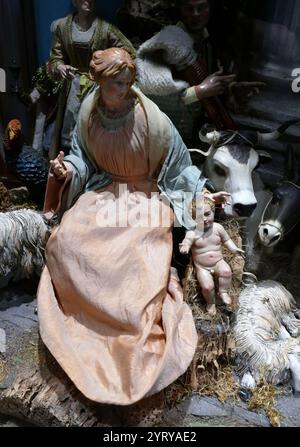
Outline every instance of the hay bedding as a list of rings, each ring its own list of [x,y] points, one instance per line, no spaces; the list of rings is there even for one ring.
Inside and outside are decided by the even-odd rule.
[[[0,212],[4,212],[17,210],[25,208],[35,210],[37,209],[37,205],[29,199],[29,193],[26,187],[15,188],[10,190],[7,189],[4,184],[0,182]]]
[[[260,410],[264,410],[269,420],[271,425],[275,427],[280,426],[280,421],[283,416],[276,407],[276,397],[279,393],[274,386],[267,383],[266,380],[262,380],[255,389],[253,394],[249,402],[248,406],[249,410],[255,411]]]

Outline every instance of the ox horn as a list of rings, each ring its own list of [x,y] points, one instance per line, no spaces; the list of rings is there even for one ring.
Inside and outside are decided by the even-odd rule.
[[[199,149],[189,149],[189,152],[194,152],[199,153],[204,156],[206,157],[210,156],[213,150],[214,150],[214,146],[212,144],[207,152],[206,150],[206,152]]]
[[[276,140],[280,138],[285,132],[289,127],[299,122],[300,120],[298,119],[296,120],[292,120],[288,121],[281,126],[275,131],[270,133],[261,133],[259,132],[257,133],[258,137],[258,144],[264,143]]]
[[[199,132],[199,138],[202,142],[207,143],[211,145],[215,145],[219,142],[221,135],[221,133],[215,130],[214,131],[206,132],[204,135],[205,129],[205,125]]]

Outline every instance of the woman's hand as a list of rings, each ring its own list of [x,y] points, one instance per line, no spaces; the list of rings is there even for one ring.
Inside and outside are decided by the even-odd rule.
[[[231,194],[224,191],[223,191],[212,194],[210,193],[205,193],[205,196],[209,198],[211,200],[216,204],[222,204],[222,205],[227,203],[227,199],[232,196],[231,195]]]
[[[75,75],[78,71],[79,70],[69,65],[61,64],[57,67],[57,71],[60,78],[63,79],[67,80],[71,80],[75,78]]]
[[[224,94],[228,88],[229,85],[236,79],[236,75],[222,75],[223,71],[221,70],[216,72],[209,76],[200,84],[196,88],[196,93],[199,100]]]
[[[51,160],[50,163],[50,172],[59,180],[65,180],[67,177],[67,170],[63,162],[64,160],[64,152],[62,151],[61,150],[58,156],[55,160]]]

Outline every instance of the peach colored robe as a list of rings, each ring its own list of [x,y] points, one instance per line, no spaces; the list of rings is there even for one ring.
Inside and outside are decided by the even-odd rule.
[[[197,335],[191,311],[183,301],[182,291],[177,279],[170,272],[172,252],[172,238],[171,227],[173,215],[168,206],[160,203],[160,210],[170,214],[171,224],[164,227],[115,226],[115,215],[111,210],[115,201],[109,201],[108,213],[103,212],[110,197],[107,192],[114,192],[118,196],[119,185],[128,185],[120,195],[120,201],[130,192],[129,204],[131,211],[137,208],[146,214],[150,191],[156,191],[156,185],[147,179],[148,157],[147,125],[143,109],[138,104],[126,126],[112,131],[104,128],[97,113],[92,116],[89,137],[89,147],[100,167],[113,175],[114,181],[104,191],[88,192],[82,195],[71,209],[65,213],[60,225],[51,236],[46,249],[46,267],[42,276],[38,293],[38,309],[41,337],[50,351],[80,391],[91,400],[103,403],[129,405],[161,390],[170,384],[186,371],[193,358],[197,343]]]

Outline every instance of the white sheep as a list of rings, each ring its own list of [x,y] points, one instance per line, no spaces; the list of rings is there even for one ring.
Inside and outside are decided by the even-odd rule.
[[[17,281],[21,279],[29,278],[34,274],[40,275],[44,265],[44,251],[50,232],[49,228],[46,224],[41,213],[28,209],[23,209],[15,211],[0,213],[0,277],[2,286],[7,284],[9,280]]]
[[[236,320],[233,329],[236,345],[238,371],[242,378],[241,386],[252,390],[263,376],[270,384],[277,385],[286,381],[291,370],[294,390],[300,393],[300,321],[293,315],[296,309],[293,297],[280,283],[273,281],[263,281],[245,288],[241,293],[239,299],[240,306],[236,316]]]

